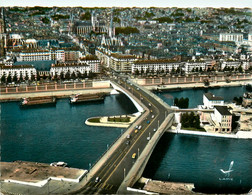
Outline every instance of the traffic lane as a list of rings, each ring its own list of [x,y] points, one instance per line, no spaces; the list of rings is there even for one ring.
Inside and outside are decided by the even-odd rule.
[[[155,132],[152,130],[157,126],[157,122],[149,126],[147,130],[144,131],[141,137],[134,145],[132,148],[124,158],[116,169],[113,175],[115,176],[110,178],[107,182],[108,183],[115,186],[120,186],[124,178],[124,169],[126,169],[126,175],[132,167],[134,162],[137,160],[138,156],[138,147],[139,149],[139,153],[141,156],[141,153],[145,147],[148,143],[147,137],[149,136],[149,133],[151,133],[151,138]],[[132,154],[135,153],[136,153],[136,158],[134,159],[132,159]]]

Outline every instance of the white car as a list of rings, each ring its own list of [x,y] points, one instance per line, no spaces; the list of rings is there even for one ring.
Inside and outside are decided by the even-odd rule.
[[[151,118],[152,118],[153,120],[154,116],[153,114]]]
[[[156,129],[156,128],[154,128],[153,130],[155,133]]]

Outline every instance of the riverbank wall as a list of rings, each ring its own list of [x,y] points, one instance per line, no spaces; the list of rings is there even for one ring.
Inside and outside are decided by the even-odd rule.
[[[167,132],[170,133],[176,133],[180,134],[195,135],[205,136],[216,137],[226,138],[241,139],[252,139],[252,131],[239,131],[235,134],[228,134],[212,133],[206,132],[194,131],[186,130],[168,129]]]
[[[69,98],[69,96],[76,94],[92,94],[103,93],[108,94],[111,92],[112,88],[90,88],[88,89],[83,89],[69,90],[55,91],[37,92],[18,93],[12,94],[1,94],[0,98],[0,102],[15,101],[20,101],[22,97],[23,98],[34,97],[53,96],[57,98]]]

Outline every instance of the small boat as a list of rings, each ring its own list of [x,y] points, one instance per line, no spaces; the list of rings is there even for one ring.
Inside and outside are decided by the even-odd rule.
[[[50,166],[61,167],[66,167],[67,165],[67,163],[60,161],[58,162],[56,162],[50,163]]]

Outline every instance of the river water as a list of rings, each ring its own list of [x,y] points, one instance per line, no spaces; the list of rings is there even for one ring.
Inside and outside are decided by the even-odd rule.
[[[49,163],[57,161],[65,161],[72,167],[87,169],[106,151],[107,147],[113,143],[122,132],[123,130],[119,128],[98,127],[86,126],[84,123],[88,117],[97,116],[128,114],[138,112],[132,103],[124,94],[107,96],[103,102],[95,102],[86,104],[74,105],[70,105],[67,99],[58,100],[56,106],[41,106],[29,108],[20,108],[19,103],[15,102],[1,103],[1,161],[9,161],[20,160]],[[171,134],[167,133],[161,138],[150,159],[144,172],[143,176],[158,180],[195,183],[196,190],[215,193],[220,192],[247,192],[252,186],[252,141],[198,136]],[[176,91],[159,94],[157,95],[170,104],[174,101],[170,97],[189,97],[190,101],[190,107],[194,107],[198,104],[202,104],[202,94],[206,92],[205,90],[192,90]],[[246,91],[244,87],[229,87],[231,88],[210,89],[208,90],[216,95],[224,97],[225,101],[231,101],[234,96],[240,96]],[[233,171],[228,178],[219,169],[228,170],[231,161],[234,161]]]

